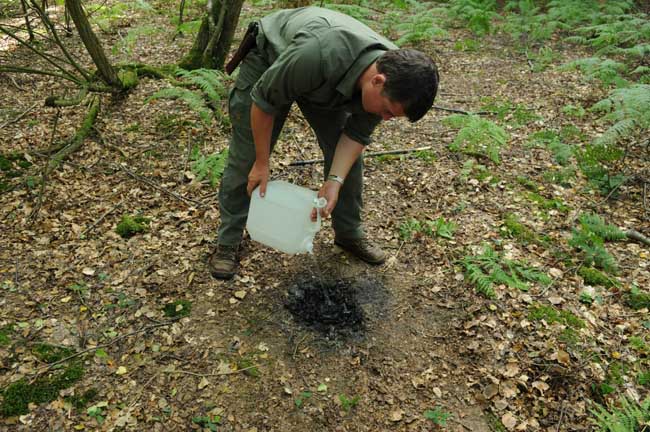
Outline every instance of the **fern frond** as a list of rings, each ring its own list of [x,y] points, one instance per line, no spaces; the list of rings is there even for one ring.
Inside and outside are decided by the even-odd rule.
[[[443,123],[452,127],[458,127],[458,125],[462,125],[455,139],[449,146],[450,150],[474,154],[482,154],[486,156],[496,163],[500,163],[500,149],[505,146],[509,138],[508,133],[494,122],[484,119],[474,115],[467,116],[459,114],[450,116],[443,120]]]
[[[224,98],[227,93],[227,91],[223,82],[224,78],[223,74],[219,71],[200,68],[202,69],[190,70],[179,69],[176,74],[194,85],[200,88],[206,95],[211,103],[216,104],[220,102]]]
[[[592,213],[581,214],[579,218],[580,223],[586,228],[606,241],[612,241],[623,240],[627,238],[626,234],[616,226],[610,224],[606,224],[604,220],[599,215]]]
[[[185,103],[194,111],[198,114],[204,123],[209,124],[212,117],[212,112],[206,105],[205,101],[202,96],[190,90],[178,87],[172,87],[159,90],[144,101],[147,103],[157,99],[179,99]]]

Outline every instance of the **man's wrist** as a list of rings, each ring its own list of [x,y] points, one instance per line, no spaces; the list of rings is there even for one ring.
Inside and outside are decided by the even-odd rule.
[[[342,186],[344,183],[344,178],[333,174],[331,174],[327,176],[327,180],[329,181],[333,181],[341,184]]]

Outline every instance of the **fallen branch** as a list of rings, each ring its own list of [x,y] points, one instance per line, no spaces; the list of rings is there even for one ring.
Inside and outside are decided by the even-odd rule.
[[[484,111],[472,112],[458,109],[443,107],[441,106],[433,105],[432,108],[438,110],[449,112],[458,113],[468,115],[478,115],[493,114],[492,112],[488,111]]]
[[[401,154],[405,154],[429,150],[433,148],[433,146],[427,146],[410,149],[402,149],[386,151],[372,152],[364,153],[363,156],[366,157],[373,157],[385,155]],[[324,162],[324,159],[313,159],[309,160],[295,161],[288,164],[288,166],[301,166],[315,164]]]
[[[650,246],[650,239],[639,232],[635,230],[626,230],[625,233],[628,239],[637,241],[647,246]]]
[[[229,372],[209,373],[205,374],[188,371],[182,370],[164,370],[163,373],[173,374],[177,373],[179,374],[183,374],[200,377],[207,377],[218,376],[231,375],[246,371],[247,370],[259,367],[259,365],[253,365],[244,368],[228,371]]]
[[[67,145],[60,150],[51,158],[43,171],[42,180],[38,198],[37,206],[32,211],[29,217],[30,220],[34,220],[38,214],[42,205],[45,186],[50,174],[71,154],[79,148],[93,126],[99,112],[100,106],[100,98],[95,95],[90,100],[88,112],[81,126]]]
[[[187,205],[197,205],[202,207],[204,205],[202,203],[189,198],[187,198],[169,190],[159,185],[153,181],[145,177],[139,175],[133,172],[122,166],[118,167],[127,174],[133,178],[147,185],[168,195],[173,197]]]
[[[40,102],[36,102],[25,111],[13,119],[12,120],[8,120],[0,126],[0,129],[2,129],[6,126],[10,124],[12,124],[18,121],[34,109]]]

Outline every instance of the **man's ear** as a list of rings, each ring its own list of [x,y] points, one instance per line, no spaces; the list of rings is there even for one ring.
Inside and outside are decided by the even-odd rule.
[[[386,77],[385,75],[381,73],[377,73],[372,77],[371,82],[373,86],[378,86],[383,85],[386,81]]]

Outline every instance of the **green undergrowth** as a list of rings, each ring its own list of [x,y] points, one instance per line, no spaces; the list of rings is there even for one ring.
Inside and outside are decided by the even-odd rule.
[[[179,300],[165,304],[163,309],[165,316],[172,318],[179,318],[189,316],[191,312],[192,306],[192,302],[185,300]]]
[[[502,284],[525,291],[530,288],[529,283],[538,283],[542,285],[549,285],[551,281],[550,277],[545,273],[522,262],[507,259],[503,257],[490,246],[486,244],[480,254],[466,256],[460,261],[465,271],[465,278],[473,284],[478,292],[489,298],[496,298],[496,293],[494,290],[494,285]]]
[[[549,305],[534,304],[529,306],[528,319],[532,321],[539,321],[543,320],[549,324],[558,323],[576,329],[580,329],[585,327],[585,322],[571,312],[563,310],[559,310]]]
[[[9,153],[7,154],[0,154],[0,194],[11,189],[15,179],[19,178],[25,175],[32,164],[23,153]]]
[[[200,153],[199,149],[195,147],[192,152],[191,157],[192,162],[191,167],[192,171],[196,176],[196,181],[201,181],[207,179],[212,187],[215,187],[218,183],[222,176],[226,166],[228,158],[228,148],[220,152],[206,156]]]
[[[399,227],[399,234],[401,239],[405,241],[412,240],[417,234],[432,237],[436,236],[448,239],[452,239],[457,226],[455,223],[448,221],[441,217],[435,220],[428,220],[422,221],[412,218],[402,223]]]
[[[608,274],[615,275],[618,271],[618,266],[614,257],[609,253],[605,247],[605,242],[622,240],[626,238],[625,233],[615,226],[606,224],[604,220],[597,214],[586,213],[579,216],[579,225],[573,229],[569,245],[580,252],[579,258],[582,264],[587,267],[594,267]]]
[[[538,244],[544,246],[548,245],[550,241],[547,236],[540,236],[533,230],[521,222],[515,214],[506,214],[503,222],[502,229],[505,235],[512,238],[515,238],[525,244]]]
[[[583,278],[585,284],[590,285],[607,287],[607,288],[620,285],[616,279],[609,276],[605,273],[593,268],[589,267],[581,267],[578,271],[578,275]]]
[[[639,289],[637,286],[633,285],[625,296],[625,304],[635,310],[646,309],[650,309],[650,292],[643,290]]]
[[[485,157],[496,163],[500,163],[500,151],[507,143],[510,135],[501,127],[492,121],[482,118],[476,115],[468,115],[456,114],[446,117],[442,122],[449,127],[459,129],[457,136],[449,146],[449,150],[477,156]]]
[[[38,404],[50,402],[58,398],[61,390],[69,388],[82,378],[84,374],[84,368],[82,362],[78,359],[73,359],[56,366],[48,373],[33,380],[23,378],[8,385],[2,393],[2,401],[0,405],[0,417],[10,417],[29,413],[29,404]],[[33,347],[32,352],[40,360],[49,364],[58,362],[73,354],[73,350],[69,348],[56,346],[40,342]]]
[[[123,215],[121,220],[114,231],[123,238],[127,239],[132,237],[137,234],[145,232],[148,228],[149,222],[150,224],[150,219],[145,217],[141,215]]]
[[[607,407],[597,404],[590,410],[594,416],[592,422],[601,432],[643,432],[647,430],[650,423],[650,397],[646,397],[644,401],[636,401],[623,396],[617,404],[612,404]]]

